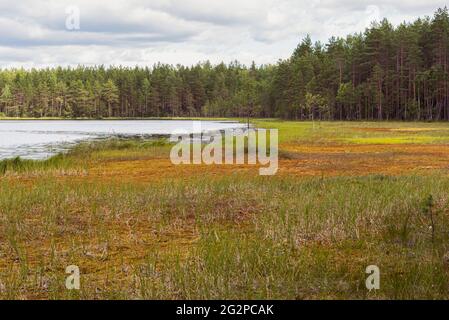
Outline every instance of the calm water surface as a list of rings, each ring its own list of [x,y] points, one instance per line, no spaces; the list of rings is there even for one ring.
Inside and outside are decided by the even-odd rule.
[[[59,152],[66,151],[75,144],[83,141],[118,136],[124,137],[129,136],[147,136],[168,135],[178,130],[190,133],[197,132],[198,125],[193,125],[200,123],[202,131],[212,131],[245,127],[246,125],[234,122],[175,120],[94,120],[90,121],[84,120],[5,120],[0,122],[0,159],[10,158],[19,156],[28,159],[44,159]]]

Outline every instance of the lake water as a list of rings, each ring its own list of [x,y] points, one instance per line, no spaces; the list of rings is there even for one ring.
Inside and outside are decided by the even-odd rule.
[[[19,156],[26,159],[44,159],[50,156],[67,150],[74,145],[82,141],[118,136],[122,137],[143,136],[152,136],[169,135],[180,130],[189,133],[197,133],[200,125],[200,130],[207,132],[229,129],[244,128],[245,124],[227,121],[201,121],[179,120],[22,120],[1,120],[0,125],[0,159],[12,158]]]

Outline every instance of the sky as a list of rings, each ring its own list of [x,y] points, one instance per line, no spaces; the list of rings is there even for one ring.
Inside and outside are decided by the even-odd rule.
[[[373,21],[379,21],[386,16],[395,25],[405,21],[413,21],[416,17],[432,16],[436,9],[447,5],[446,1],[432,0],[380,0],[376,1],[354,0],[168,0],[0,0],[0,68],[25,67],[24,68],[87,65],[151,66],[157,62],[173,64],[191,65],[208,60],[213,63],[237,61],[249,65],[253,60],[258,64],[276,63],[280,59],[288,58],[302,38],[309,34],[313,40],[325,42],[332,36],[343,36],[364,30]]]

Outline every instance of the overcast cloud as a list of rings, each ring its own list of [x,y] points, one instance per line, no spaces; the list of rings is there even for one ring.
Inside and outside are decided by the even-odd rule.
[[[78,65],[152,65],[158,62],[189,65],[206,60],[216,63],[237,60],[248,65],[253,60],[258,64],[275,62],[279,59],[288,57],[301,39],[308,33],[315,40],[325,41],[332,36],[344,36],[350,33],[362,31],[374,20],[379,20],[385,17],[395,24],[431,14],[438,8],[446,5],[446,1],[386,0],[373,1],[355,0],[309,0],[305,1],[283,0],[83,0],[20,0],[12,1],[0,0],[0,68],[13,67],[36,67]],[[80,10],[80,30],[68,30],[65,23],[73,6]]]

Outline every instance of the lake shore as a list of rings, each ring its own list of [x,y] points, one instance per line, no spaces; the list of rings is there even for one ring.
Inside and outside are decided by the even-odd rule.
[[[449,273],[445,256],[448,251],[449,209],[448,187],[449,133],[446,123],[417,123],[291,122],[258,119],[253,122],[254,126],[280,129],[280,166],[278,174],[272,177],[260,177],[256,166],[243,165],[237,166],[175,166],[169,162],[170,143],[133,140],[118,140],[81,144],[66,155],[55,157],[43,162],[10,163],[5,167],[0,183],[1,224],[0,243],[0,297],[27,299],[61,298],[70,299],[305,299],[373,299],[448,298]],[[74,264],[80,267],[82,283],[80,291],[66,291],[64,285],[65,267]],[[382,273],[381,291],[370,292],[365,289],[366,266],[377,264]],[[432,218],[435,229],[429,229]]]
[[[0,159],[5,159],[18,157],[30,159],[40,160],[67,150],[79,143],[86,141],[102,140],[112,138],[132,139],[136,138],[145,139],[149,138],[154,139],[167,138],[178,132],[193,133],[197,131],[208,132],[215,132],[227,130],[243,129],[247,126],[236,121],[178,120],[92,120],[88,121],[72,120],[23,120],[5,120],[0,123],[0,130],[2,139],[0,139]]]

